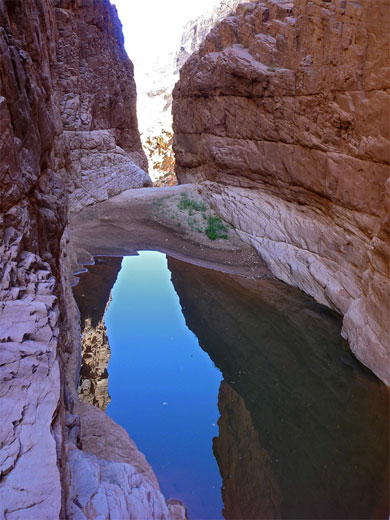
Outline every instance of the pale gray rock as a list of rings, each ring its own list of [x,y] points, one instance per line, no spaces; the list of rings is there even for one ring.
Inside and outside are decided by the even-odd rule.
[[[69,195],[71,210],[76,213],[86,206],[106,199],[128,189],[150,186],[152,185],[149,175],[137,164],[142,163],[143,158],[140,152],[136,150],[131,153],[125,152],[116,142],[114,130],[95,130],[91,131],[64,131],[61,140],[63,146],[67,168],[65,180]]]
[[[167,505],[161,492],[143,475],[136,470],[134,466],[122,462],[106,461],[79,450],[72,445],[68,445],[68,453],[69,467],[71,468],[70,479],[70,489],[68,502],[69,519],[73,520],[86,519],[86,520],[115,518],[115,520],[123,520],[132,519],[136,520],[154,518],[162,520],[186,519],[185,508],[177,504]],[[181,509],[181,516],[177,515]]]
[[[136,445],[129,435],[124,429],[109,418],[104,412],[93,406],[87,403],[79,402],[76,409],[81,421],[80,437],[80,441],[83,451],[87,452],[109,461],[125,462],[130,464],[135,467],[138,472],[142,474],[159,490],[159,485],[156,477],[151,467],[148,463],[145,457],[138,449]]]
[[[342,335],[349,341],[352,350],[358,359],[370,368],[382,380],[389,384],[389,365],[389,301],[386,297],[390,292],[389,276],[383,271],[373,272],[367,252],[373,250],[370,239],[360,230],[363,222],[360,214],[335,206],[333,216],[309,207],[298,206],[268,193],[266,189],[253,191],[247,188],[226,187],[214,183],[206,182],[199,185],[202,194],[221,216],[233,225],[241,238],[255,248],[271,270],[278,278],[301,289],[321,303],[332,308],[344,316]],[[366,285],[375,283],[374,290],[365,290]]]

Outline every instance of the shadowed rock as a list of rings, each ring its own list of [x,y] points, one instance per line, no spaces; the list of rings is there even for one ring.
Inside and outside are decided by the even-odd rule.
[[[268,520],[280,518],[280,504],[281,498],[276,479],[272,472],[270,457],[261,446],[258,434],[252,423],[251,414],[247,411],[243,398],[226,381],[222,381],[220,388],[218,400],[218,406],[221,416],[218,421],[219,435],[213,440],[213,450],[219,466],[221,475],[223,479],[222,494],[224,505],[223,514],[225,519],[261,519]]]

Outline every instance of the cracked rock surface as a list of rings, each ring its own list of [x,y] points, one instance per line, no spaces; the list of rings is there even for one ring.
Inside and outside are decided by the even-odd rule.
[[[127,434],[104,415],[95,418],[93,407],[78,410],[77,388],[80,352],[80,335],[77,310],[71,293],[67,225],[69,206],[74,213],[84,206],[127,189],[150,184],[139,136],[135,109],[136,95],[132,65],[125,53],[121,28],[116,11],[108,0],[0,0],[0,366],[0,518],[48,520],[70,518],[185,518],[184,505],[165,502],[149,466]],[[91,434],[86,439],[84,420],[110,435],[107,440]],[[121,440],[112,453],[108,447],[108,439]]]
[[[184,65],[174,91],[173,111],[175,136],[176,172],[180,183],[197,182],[203,194],[222,217],[233,225],[244,240],[254,246],[276,276],[308,293],[319,301],[344,315],[343,336],[347,338],[354,354],[384,382],[390,385],[389,358],[390,289],[389,270],[390,247],[389,214],[389,81],[387,51],[389,28],[389,5],[385,0],[265,0],[238,5],[235,16],[227,17],[209,33],[200,49],[189,58]]]

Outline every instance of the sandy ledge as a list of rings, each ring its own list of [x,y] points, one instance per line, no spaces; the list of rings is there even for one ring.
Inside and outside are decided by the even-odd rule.
[[[88,207],[79,213],[71,217],[70,234],[74,254],[73,269],[75,273],[84,270],[83,266],[93,263],[93,257],[99,255],[121,256],[134,255],[143,250],[156,250],[183,261],[225,272],[255,278],[272,277],[271,273],[253,248],[242,242],[234,230],[229,228],[229,240],[220,239],[211,240],[203,233],[190,229],[182,215],[180,222],[170,220],[156,205],[157,200],[169,205],[174,205],[182,193],[186,192],[190,198],[198,198],[199,194],[196,185],[191,184],[162,188],[143,188],[129,190],[107,200]]]

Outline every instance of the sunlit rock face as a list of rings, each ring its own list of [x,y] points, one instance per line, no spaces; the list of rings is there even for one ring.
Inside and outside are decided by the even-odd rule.
[[[203,43],[211,29],[212,29],[223,19],[234,14],[236,7],[244,1],[242,0],[223,0],[206,14],[189,21],[184,27],[181,42],[180,49],[176,54],[176,63],[177,71],[179,71],[187,59],[195,52],[196,52]]]
[[[279,278],[298,287],[344,316],[343,332],[356,356],[386,383],[390,384],[389,363],[389,188],[389,78],[386,46],[389,32],[388,4],[385,0],[277,1],[273,0],[239,5],[236,16],[228,17],[210,32],[200,50],[189,58],[181,70],[180,79],[175,88],[173,107],[175,137],[176,173],[180,182],[206,182],[203,192],[223,217],[234,225],[244,240],[252,244]]]
[[[388,389],[367,369],[355,359],[340,336],[341,320],[336,314],[296,289],[277,280],[251,280],[190,265],[170,257],[168,264],[187,325],[197,336],[199,343],[222,373],[225,381],[233,390],[222,385],[218,403],[221,414],[218,437],[214,442],[214,450],[224,482],[222,492],[227,518],[273,518],[310,519],[339,518],[348,519],[384,518],[388,515],[389,397]],[[251,480],[241,465],[246,465],[249,471],[255,471],[250,456],[257,461],[257,471]],[[252,489],[255,482],[258,494]]]
[[[243,0],[209,0],[210,6],[208,12],[188,21],[183,28],[181,36],[177,42],[177,46],[168,53],[157,55],[155,60],[152,64],[142,61],[137,64],[137,80],[139,95],[140,130],[143,144],[149,160],[149,169],[152,179],[160,186],[176,184],[176,178],[174,174],[174,166],[175,162],[172,147],[172,90],[179,77],[179,70],[192,52],[197,51],[212,27],[226,16],[232,13],[237,5],[243,2]],[[156,53],[160,52],[157,47]]]

